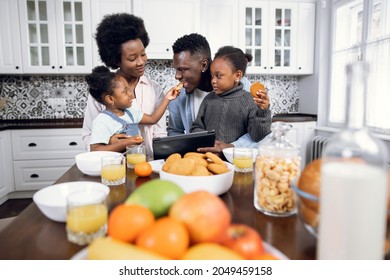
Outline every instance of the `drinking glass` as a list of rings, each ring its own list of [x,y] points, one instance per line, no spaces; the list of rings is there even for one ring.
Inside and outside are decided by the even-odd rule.
[[[146,149],[145,145],[131,145],[133,146],[128,146],[126,147],[126,151],[127,167],[133,169],[134,167],[137,163],[146,162]]]
[[[254,171],[253,170],[253,150],[250,148],[234,148],[233,151],[233,164],[235,167],[235,171],[245,173]]]
[[[118,156],[113,156],[103,157],[101,160],[101,164],[102,168],[101,175],[102,183],[109,186],[116,186],[125,183],[126,177],[126,171],[125,158],[122,154]]]
[[[107,194],[100,190],[85,190],[83,191],[78,191],[70,193],[67,198],[67,207],[66,228],[68,241],[82,246],[91,243],[96,238],[105,236],[107,232],[107,226],[108,210],[106,200]]]

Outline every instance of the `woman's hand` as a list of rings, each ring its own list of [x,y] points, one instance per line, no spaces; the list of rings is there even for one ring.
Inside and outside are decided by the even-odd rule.
[[[261,109],[266,110],[269,106],[270,104],[269,97],[266,91],[259,90],[256,94],[259,97],[257,98],[253,98],[253,99],[257,106],[259,106]]]

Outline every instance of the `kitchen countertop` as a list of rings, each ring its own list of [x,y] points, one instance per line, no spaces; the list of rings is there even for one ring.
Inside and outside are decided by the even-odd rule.
[[[6,120],[2,120],[0,123],[0,131],[11,129],[35,129],[58,128],[81,128],[83,124],[83,118],[75,118],[73,119],[28,119]],[[293,113],[295,114],[277,114],[273,116],[272,121],[295,122],[299,122],[316,121],[318,116],[310,114]]]
[[[59,128],[81,128],[83,123],[83,118],[75,118],[73,119],[31,119],[9,120],[2,120],[0,123],[0,131],[11,129],[36,129]]]
[[[272,119],[273,122],[277,121],[286,122],[300,122],[317,121],[317,115],[310,114],[294,113],[292,114],[275,114]]]

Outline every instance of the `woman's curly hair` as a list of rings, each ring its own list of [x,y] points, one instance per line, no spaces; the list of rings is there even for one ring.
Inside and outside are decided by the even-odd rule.
[[[98,26],[95,35],[96,42],[101,60],[105,65],[113,69],[118,69],[121,59],[121,45],[130,40],[134,40],[139,38],[142,42],[145,48],[149,45],[149,36],[145,28],[143,19],[133,15],[125,13],[117,13],[105,16]]]

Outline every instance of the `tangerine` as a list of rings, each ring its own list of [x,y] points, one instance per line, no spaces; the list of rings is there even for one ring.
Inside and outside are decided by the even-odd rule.
[[[147,229],[138,236],[136,240],[136,245],[140,247],[154,252],[172,259],[180,259],[185,253],[189,247],[190,238],[187,230],[185,226],[180,222],[172,218],[168,217],[159,218],[153,226]]]
[[[149,176],[152,172],[152,166],[147,162],[140,162],[142,163],[137,163],[134,167],[134,173],[140,177],[145,177]]]
[[[147,208],[143,206],[139,205],[135,205],[119,204],[112,210],[108,218],[108,235],[115,239],[127,242],[133,242],[140,233],[146,229],[150,227],[155,223],[155,219],[153,213]]]

